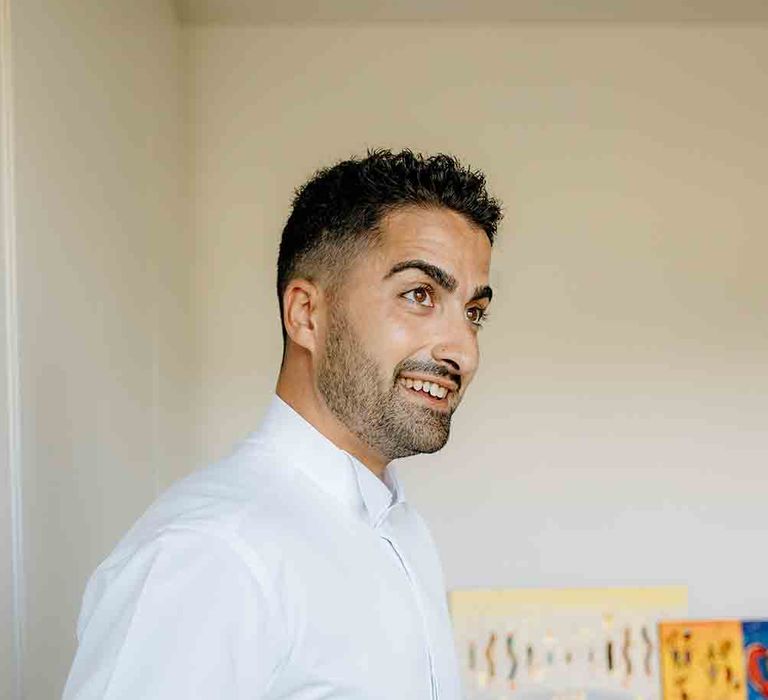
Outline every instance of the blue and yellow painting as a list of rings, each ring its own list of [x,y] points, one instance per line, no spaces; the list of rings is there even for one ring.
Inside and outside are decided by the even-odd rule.
[[[744,652],[747,671],[748,691],[748,700],[768,700],[768,621],[749,621],[743,623]]]
[[[713,620],[709,621],[685,621],[663,622],[659,624],[663,696],[664,700],[768,700],[768,621]]]

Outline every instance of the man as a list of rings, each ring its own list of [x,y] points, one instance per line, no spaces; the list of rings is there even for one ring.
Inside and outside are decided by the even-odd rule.
[[[450,157],[376,151],[320,171],[297,193],[279,248],[277,287],[285,350],[276,389],[261,425],[230,457],[175,484],[146,512],[89,580],[78,625],[79,646],[63,697],[125,699],[458,700],[461,694],[441,567],[429,529],[406,499],[391,462],[395,459],[441,449],[448,439],[451,419],[478,367],[478,334],[492,296],[488,281],[491,248],[501,214],[498,202],[487,194],[483,177]]]

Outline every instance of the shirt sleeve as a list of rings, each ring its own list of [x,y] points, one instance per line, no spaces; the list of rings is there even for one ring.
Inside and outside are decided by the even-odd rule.
[[[95,573],[87,587],[79,627],[79,644],[62,700],[152,700],[230,698],[264,698],[287,656],[288,644],[279,607],[264,578],[233,543],[210,534],[184,530],[163,533],[136,551],[126,560]]]

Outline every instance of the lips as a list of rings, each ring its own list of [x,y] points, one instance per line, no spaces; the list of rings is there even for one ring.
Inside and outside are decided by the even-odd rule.
[[[409,388],[400,382],[399,385],[403,391],[416,396],[413,396],[413,400],[421,401],[433,408],[442,408],[447,410],[452,392],[450,392],[442,399],[433,396],[420,390],[416,390]]]
[[[444,398],[449,391],[449,389],[435,382],[417,379],[413,379],[409,377],[400,377],[398,383],[416,391],[420,391],[426,394],[429,394],[438,398]]]
[[[414,381],[418,380],[424,382],[430,382],[442,387],[450,391],[457,391],[458,387],[455,383],[440,377],[428,376],[423,376],[406,373],[399,375],[399,379],[409,379]]]

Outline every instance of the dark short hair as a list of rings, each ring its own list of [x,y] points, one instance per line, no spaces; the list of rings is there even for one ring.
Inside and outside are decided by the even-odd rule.
[[[318,171],[295,194],[290,215],[282,232],[277,265],[277,292],[285,351],[287,335],[283,321],[283,295],[289,281],[298,277],[322,281],[328,291],[338,289],[350,264],[378,240],[379,224],[385,215],[400,207],[411,206],[447,208],[459,213],[485,232],[492,246],[502,214],[500,202],[487,193],[484,174],[461,164],[454,156],[443,154],[427,156],[407,150],[394,153],[387,149],[368,150],[366,157],[349,159]]]

